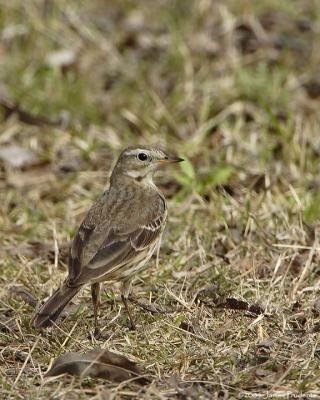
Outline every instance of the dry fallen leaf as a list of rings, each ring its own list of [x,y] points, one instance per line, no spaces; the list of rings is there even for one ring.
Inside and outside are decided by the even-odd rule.
[[[196,297],[199,302],[203,301],[207,298],[210,298],[214,303],[218,302],[221,297],[221,295],[219,291],[219,288],[217,284],[213,283],[208,285],[204,288],[200,290],[198,292]]]
[[[265,310],[264,306],[256,303],[251,304],[246,301],[236,299],[232,297],[227,297],[223,294],[219,293],[218,287],[214,283],[213,285],[209,285],[205,288],[198,292],[197,296],[197,300],[208,306],[216,308],[223,308],[235,310],[240,310],[247,311],[253,314],[259,315],[260,314],[264,314]]]
[[[83,378],[88,377],[106,379],[113,382],[120,382],[134,378],[137,378],[136,381],[142,384],[147,383],[148,380],[145,377],[141,376],[141,372],[137,364],[131,361],[124,356],[109,351],[104,349],[99,349],[83,353],[67,352],[56,359],[51,368],[47,373],[46,377],[59,375],[65,373]]]
[[[23,257],[29,260],[35,259],[37,257],[50,262],[54,262],[55,255],[54,246],[53,242],[46,241],[42,241],[34,239],[26,241],[13,245],[12,244],[4,245],[4,249],[11,257],[18,258]],[[58,265],[63,265],[67,263],[69,255],[70,244],[71,243],[68,242],[59,244],[59,256]]]
[[[0,148],[0,159],[8,164],[12,167],[16,168],[20,168],[34,164],[36,161],[36,157],[34,153],[30,150],[21,147],[16,145],[7,145],[9,146],[4,146]]]

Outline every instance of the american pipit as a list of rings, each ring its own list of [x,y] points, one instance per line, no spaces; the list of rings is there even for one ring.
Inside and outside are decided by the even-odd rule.
[[[154,172],[159,168],[168,164],[183,161],[181,158],[169,156],[162,151],[145,146],[126,148],[121,154],[113,170],[110,180],[110,186],[92,206],[81,225],[74,239],[70,252],[68,271],[68,276],[62,285],[42,307],[35,317],[33,323],[36,328],[45,328],[58,318],[63,309],[83,286],[90,282],[94,313],[94,324],[97,329],[97,317],[99,302],[100,282],[104,281],[115,282],[122,282],[121,296],[129,317],[132,329],[134,324],[127,301],[131,288],[132,280],[135,274],[141,270],[150,258],[157,246],[166,223],[167,215],[167,208],[164,196],[154,184],[153,179]]]

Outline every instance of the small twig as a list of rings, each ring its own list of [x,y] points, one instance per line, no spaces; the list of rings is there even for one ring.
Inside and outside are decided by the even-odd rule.
[[[20,105],[9,100],[4,98],[0,98],[0,106],[5,110],[7,117],[14,113],[16,113],[20,121],[30,125],[36,125],[41,126],[43,125],[58,126],[61,124],[61,120],[53,120],[43,117],[35,116],[23,109]]]
[[[9,289],[9,296],[15,298],[16,296],[20,296],[23,301],[31,306],[35,308],[37,307],[38,301],[28,290],[21,286],[14,286]]]

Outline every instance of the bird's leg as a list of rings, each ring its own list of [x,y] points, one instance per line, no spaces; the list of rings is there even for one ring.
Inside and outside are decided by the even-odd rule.
[[[128,302],[128,300],[122,293],[121,298],[122,300],[126,309],[129,319],[129,326],[130,330],[135,330],[136,328],[134,321],[131,314],[130,308]]]
[[[97,283],[93,283],[91,286],[91,291],[93,307],[94,317],[94,334],[97,335],[99,334],[98,323],[98,308],[100,304],[100,284],[98,281]]]
[[[128,298],[131,290],[132,283],[132,279],[127,280],[123,281],[121,291],[121,298],[123,302],[128,315],[130,324],[129,325],[130,330],[135,330],[136,328],[130,309],[128,302]]]

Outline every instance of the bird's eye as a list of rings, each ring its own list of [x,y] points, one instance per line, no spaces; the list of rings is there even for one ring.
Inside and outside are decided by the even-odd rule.
[[[148,157],[147,154],[143,153],[139,153],[138,155],[138,159],[141,161],[146,161]]]

